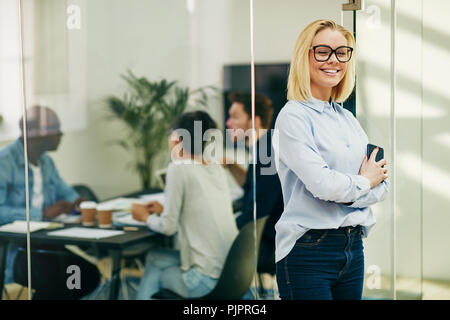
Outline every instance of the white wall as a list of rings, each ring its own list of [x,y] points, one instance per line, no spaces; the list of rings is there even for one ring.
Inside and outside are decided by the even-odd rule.
[[[127,169],[127,163],[132,159],[132,155],[128,154],[119,147],[110,145],[111,141],[119,139],[125,135],[125,129],[120,123],[108,120],[104,99],[109,95],[122,96],[125,89],[125,83],[120,77],[128,68],[138,76],[146,76],[154,81],[163,78],[170,80],[178,80],[183,85],[189,84],[189,33],[188,14],[183,2],[173,0],[161,2],[140,0],[129,1],[119,0],[101,0],[75,1],[71,2],[80,5],[81,9],[82,26],[80,30],[67,31],[72,49],[70,53],[71,64],[75,67],[67,76],[71,81],[84,87],[85,104],[77,106],[79,111],[86,113],[84,118],[75,118],[75,121],[83,122],[84,127],[78,130],[71,130],[66,121],[66,133],[59,149],[53,156],[64,178],[71,183],[86,183],[102,198],[110,197],[140,189],[139,179],[134,171]],[[84,69],[84,73],[77,72],[76,67]],[[84,57],[84,61],[79,61],[79,57]],[[68,112],[60,109],[62,113]]]
[[[18,9],[18,3],[13,0],[0,1],[0,94],[0,113],[3,119],[2,123],[0,123],[0,139],[5,140],[9,140],[15,138],[20,132],[18,124],[20,117],[23,99],[22,96],[22,91],[20,51],[20,27]]]
[[[431,1],[423,1],[423,57],[422,62],[423,110],[422,139],[423,143],[422,158],[423,212],[423,257],[424,261],[423,272],[426,277],[441,279],[450,279],[450,234],[447,227],[450,223],[450,102],[450,92],[448,84],[448,75],[450,71],[450,26],[446,13],[450,12],[450,2],[443,0],[435,0]]]

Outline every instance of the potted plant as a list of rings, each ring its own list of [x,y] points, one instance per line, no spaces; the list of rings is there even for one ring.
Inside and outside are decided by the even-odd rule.
[[[150,81],[144,77],[137,77],[128,69],[127,74],[120,76],[126,81],[128,89],[121,98],[114,96],[110,96],[106,98],[107,108],[112,118],[122,121],[126,126],[128,131],[124,138],[114,142],[126,150],[134,153],[134,159],[131,164],[133,169],[139,174],[142,188],[147,189],[152,187],[152,177],[154,170],[154,160],[159,153],[166,150],[167,142],[167,133],[176,117],[184,112],[192,106],[206,108],[208,100],[208,90],[216,90],[212,86],[191,90],[187,87],[178,86],[176,81],[168,81],[164,79],[157,81]]]

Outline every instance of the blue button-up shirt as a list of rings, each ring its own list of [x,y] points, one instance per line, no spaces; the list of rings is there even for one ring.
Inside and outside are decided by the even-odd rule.
[[[363,237],[367,237],[370,230],[375,224],[375,218],[369,206],[385,199],[389,188],[389,181],[385,180],[374,188],[370,188],[370,180],[358,174],[367,149],[368,137],[353,114],[333,101],[329,102],[311,98],[308,102],[288,101],[277,117],[273,139],[276,166],[282,187],[284,202],[284,210],[276,226],[276,261],[283,259],[291,250],[299,238],[309,229],[327,229],[361,225],[363,229]]]
[[[0,152],[0,224],[10,223],[16,220],[26,220],[25,174],[24,147],[22,141],[19,139],[13,143],[4,148]],[[76,191],[61,179],[52,159],[45,153],[39,158],[39,166],[41,170],[43,182],[44,208],[51,206],[59,200],[66,200],[74,203],[79,196]],[[30,220],[37,221],[42,220],[43,213],[41,208],[32,208],[31,206],[33,195],[33,172],[29,167],[29,190]],[[15,246],[10,246],[8,251],[7,264],[5,276],[5,283],[12,282],[12,267],[15,254]]]

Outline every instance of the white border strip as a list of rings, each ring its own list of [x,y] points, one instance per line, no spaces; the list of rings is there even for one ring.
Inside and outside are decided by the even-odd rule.
[[[393,300],[397,300],[397,288],[396,284],[397,276],[397,256],[396,211],[395,205],[396,203],[396,149],[397,151],[396,142],[397,135],[396,122],[396,110],[395,106],[396,90],[396,57],[395,53],[397,21],[396,0],[391,0],[391,100],[390,105],[392,134],[391,139],[392,144],[391,148],[392,160],[392,180],[391,214],[392,224],[391,222],[392,245],[392,279],[391,279],[393,295]]]

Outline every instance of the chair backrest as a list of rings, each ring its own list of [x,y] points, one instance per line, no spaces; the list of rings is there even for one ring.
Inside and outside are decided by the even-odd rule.
[[[88,186],[84,185],[73,185],[72,187],[74,188],[79,195],[80,197],[84,198],[89,201],[93,201],[97,202],[99,201],[97,196],[95,194]]]
[[[234,300],[241,299],[248,290],[255,274],[254,253],[255,248],[254,233],[254,223],[252,220],[242,228],[233,243],[228,253],[221,275],[215,288],[207,295],[201,299],[230,300]],[[256,250],[259,250],[259,246],[263,229],[268,217],[264,217],[256,220],[256,242],[257,246]]]
[[[275,276],[276,271],[275,254],[275,246],[274,241],[269,240],[262,237],[259,250],[258,260],[257,273],[267,273]],[[264,231],[263,234],[264,237]]]
[[[31,249],[31,282],[32,288],[37,290],[32,299],[78,299],[94,291],[96,287],[100,284],[100,273],[97,267],[83,258],[70,252],[62,248],[43,248],[37,247]],[[14,282],[28,287],[27,256],[27,249],[19,246],[14,263]],[[81,290],[70,290],[67,286],[68,272],[67,274],[68,266],[79,266],[81,273],[80,282],[81,286]]]

